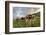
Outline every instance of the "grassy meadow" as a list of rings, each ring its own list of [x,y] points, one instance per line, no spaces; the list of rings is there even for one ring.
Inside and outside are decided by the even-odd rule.
[[[32,18],[30,23],[29,19],[27,22],[24,20],[19,19],[15,20],[13,20],[13,28],[18,28],[29,27],[40,27],[40,16],[35,16],[33,20]]]

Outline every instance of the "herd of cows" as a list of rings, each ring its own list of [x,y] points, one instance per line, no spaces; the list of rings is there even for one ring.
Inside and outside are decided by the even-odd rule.
[[[25,20],[27,24],[28,20],[29,21],[31,22],[32,19],[34,19],[35,15],[28,15],[24,17],[21,17],[20,19],[21,21]],[[17,19],[18,19],[18,18],[17,17]]]

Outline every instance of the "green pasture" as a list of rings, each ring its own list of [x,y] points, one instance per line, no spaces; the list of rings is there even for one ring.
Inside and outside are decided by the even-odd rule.
[[[13,28],[17,28],[26,27],[40,27],[40,18],[41,17],[37,16],[33,19],[31,19],[31,23],[29,19],[27,22],[24,20],[19,20],[21,19],[15,20],[13,20]]]

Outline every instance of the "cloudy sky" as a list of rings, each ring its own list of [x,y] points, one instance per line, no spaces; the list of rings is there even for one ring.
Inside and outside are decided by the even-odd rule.
[[[16,19],[17,17],[22,18],[20,17],[24,17],[29,13],[31,13],[37,9],[38,8],[34,8],[26,7],[13,7],[13,18]]]

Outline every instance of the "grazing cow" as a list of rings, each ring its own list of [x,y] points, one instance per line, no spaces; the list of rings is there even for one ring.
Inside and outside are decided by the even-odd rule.
[[[26,19],[26,23],[29,21],[31,23],[33,19],[33,23],[34,25],[34,21],[35,17],[34,19],[35,15],[27,15],[25,21]]]
[[[21,20],[25,20],[26,22],[27,24],[29,20],[30,24],[32,20],[35,21],[33,20],[35,16],[35,15],[27,15],[26,17],[22,17]],[[34,22],[33,21],[33,23],[34,23]]]
[[[23,20],[25,20],[25,17],[20,18]]]
[[[31,21],[32,15],[27,15],[25,19],[26,23],[29,21],[30,22],[31,22],[30,19]]]
[[[35,15],[32,15],[32,19],[33,25],[35,20]]]

